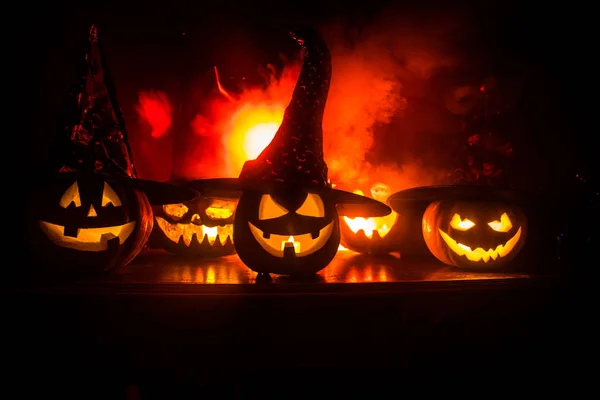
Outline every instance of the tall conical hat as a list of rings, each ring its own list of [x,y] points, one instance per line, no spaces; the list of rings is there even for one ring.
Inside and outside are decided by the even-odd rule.
[[[69,96],[63,129],[58,132],[52,157],[52,165],[49,171],[51,179],[66,179],[93,174],[100,174],[111,180],[118,180],[145,192],[151,204],[165,204],[189,201],[198,195],[194,190],[160,182],[138,179],[128,141],[128,137],[122,113],[117,101],[115,88],[100,45],[96,25],[91,26],[86,53],[81,63],[78,80]]]
[[[322,37],[312,29],[303,28],[290,31],[291,36],[304,50],[303,65],[289,104],[285,111],[282,123],[271,142],[255,160],[246,161],[238,178],[222,178],[193,181],[192,187],[207,194],[218,193],[223,196],[228,191],[239,191],[256,189],[276,185],[299,187],[325,194],[337,204],[340,214],[351,216],[383,216],[392,212],[388,206],[375,200],[348,192],[334,189],[328,179],[328,171],[323,152],[323,135],[322,122],[329,90],[332,72],[331,54]]]

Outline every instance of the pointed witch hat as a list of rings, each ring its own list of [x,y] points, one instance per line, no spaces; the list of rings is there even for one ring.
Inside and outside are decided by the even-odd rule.
[[[75,176],[104,175],[107,179],[120,181],[144,192],[151,204],[167,204],[193,200],[198,194],[194,190],[166,183],[138,179],[130,149],[124,119],[116,97],[116,91],[99,42],[96,25],[91,26],[85,57],[82,61],[79,78],[69,96],[65,125],[57,134],[49,179],[71,179]]]
[[[324,159],[322,122],[332,74],[331,55],[325,43],[319,34],[311,29],[301,28],[290,32],[293,39],[304,48],[304,56],[303,65],[289,104],[285,111],[282,123],[271,142],[255,160],[246,161],[238,178],[218,178],[193,181],[190,186],[206,195],[218,197],[223,197],[234,191],[255,190],[277,185],[295,188],[301,187],[325,195],[336,204],[339,214],[354,217],[360,216],[367,217],[384,216],[390,214],[391,210],[387,205],[372,199],[349,192],[334,189],[328,179],[328,168]]]

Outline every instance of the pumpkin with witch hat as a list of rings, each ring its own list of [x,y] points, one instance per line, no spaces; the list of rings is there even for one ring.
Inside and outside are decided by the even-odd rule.
[[[281,125],[270,143],[255,160],[250,160],[245,163],[238,178],[198,180],[190,186],[206,195],[225,196],[232,191],[240,193],[233,226],[234,246],[241,260],[251,269],[262,274],[270,273],[292,275],[314,274],[327,266],[337,253],[340,241],[339,215],[354,217],[372,217],[389,215],[391,210],[387,205],[372,199],[345,191],[333,189],[328,179],[328,171],[323,152],[323,137],[322,122],[332,74],[331,55],[324,41],[315,31],[308,29],[297,29],[291,32],[293,39],[304,48],[303,66]]]
[[[106,270],[128,264],[141,250],[147,241],[153,226],[152,204],[164,204],[190,200],[199,195],[193,190],[159,182],[138,179],[133,163],[123,116],[117,102],[115,90],[98,39],[96,26],[92,26],[89,35],[88,45],[78,82],[70,96],[65,127],[57,136],[48,175],[44,179],[41,190],[31,201],[29,209],[28,231],[35,263],[65,268],[69,270],[90,271]]]

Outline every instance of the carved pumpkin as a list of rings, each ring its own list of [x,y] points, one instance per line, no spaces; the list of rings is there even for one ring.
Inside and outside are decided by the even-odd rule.
[[[176,254],[203,257],[210,257],[230,255],[236,253],[233,244],[233,223],[237,200],[231,200],[219,199],[202,196],[190,202],[158,206],[154,208],[155,218],[156,223],[151,241],[155,246]]]
[[[153,227],[152,210],[145,194],[121,181],[110,180],[100,174],[82,177],[56,179],[49,184],[41,197],[37,198],[33,208],[39,234],[39,245],[35,247],[35,253],[43,258],[43,263],[57,265],[68,268],[73,267],[85,270],[106,270],[128,264],[142,249],[149,237]]]
[[[302,68],[281,124],[271,141],[255,159],[246,161],[237,179],[222,178],[195,182],[193,188],[205,194],[215,189],[242,191],[234,219],[234,244],[239,257],[251,269],[261,274],[304,275],[314,274],[328,265],[338,251],[340,236],[338,211],[341,215],[368,217],[388,215],[392,210],[383,203],[365,197],[332,188],[328,176],[328,168],[323,155],[323,139],[322,120],[331,80],[331,55],[321,36],[310,28],[299,28],[290,33],[293,39],[306,50]]]
[[[422,220],[422,230],[425,243],[433,255],[445,264],[465,268],[493,268],[503,266],[514,258],[524,245],[527,233],[527,220],[521,208],[515,204],[499,201],[453,200],[434,201],[427,207]]]
[[[275,186],[267,191],[246,191],[241,195],[235,216],[233,233],[235,246],[239,257],[249,268],[260,273],[291,274],[298,275],[315,273],[327,266],[336,254],[340,241],[339,220],[335,204],[323,194],[310,192],[297,188]]]
[[[82,58],[77,77],[65,109],[63,129],[58,131],[49,164],[42,169],[41,176],[45,174],[43,192],[36,195],[30,208],[32,215],[31,233],[39,238],[39,245],[33,247],[34,263],[42,265],[50,265],[83,271],[104,270],[128,264],[140,251],[147,242],[153,227],[153,216],[150,204],[165,204],[190,200],[199,195],[195,191],[170,184],[139,179],[133,161],[124,119],[117,101],[116,91],[99,42],[97,28],[92,26],[89,32],[87,50]]]
[[[341,240],[341,244],[348,249],[364,254],[368,254],[381,255],[400,250],[398,238],[402,225],[398,223],[399,219],[397,213],[393,212],[386,216],[366,218],[359,217],[355,218],[344,216],[340,222]],[[391,194],[389,186],[381,183],[377,183],[371,187],[371,198],[385,203]],[[354,194],[365,195],[361,190],[355,190]]]

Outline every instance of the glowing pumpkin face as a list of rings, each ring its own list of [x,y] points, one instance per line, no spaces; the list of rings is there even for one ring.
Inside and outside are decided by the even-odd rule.
[[[321,194],[309,192],[296,188],[274,187],[267,192],[255,191],[244,192],[240,198],[234,222],[234,244],[240,259],[251,269],[257,272],[293,275],[304,274],[313,274],[326,267],[336,254],[340,239],[338,215],[334,204]]]
[[[147,198],[142,192],[115,181],[104,180],[102,176],[88,176],[77,180],[60,179],[48,186],[36,208],[36,217],[39,228],[44,237],[41,245],[44,250],[44,263],[75,264],[84,268],[85,266],[106,269],[127,264],[139,253],[147,241],[152,229],[152,210]]]
[[[155,232],[151,240],[153,244],[175,254],[204,257],[233,255],[235,251],[233,244],[233,221],[237,204],[236,200],[215,199],[207,197],[200,197],[188,203],[170,204],[155,208],[155,215],[156,223]]]
[[[521,209],[514,204],[498,203],[482,201],[438,201],[430,204],[423,215],[422,226],[424,240],[432,254],[445,264],[468,268],[492,268],[504,265],[515,257],[521,249],[525,241],[527,232],[527,221]]]
[[[381,255],[400,250],[398,241],[400,224],[398,224],[399,218],[397,213],[393,212],[388,215],[383,217],[379,217],[363,218],[359,217],[355,218],[343,217],[340,225],[341,237],[341,242],[343,246],[351,250],[364,254],[372,254]],[[372,198],[381,202],[385,203],[391,194],[389,186],[381,183],[377,183],[372,186],[370,192]],[[354,194],[365,195],[361,190],[355,190]]]

